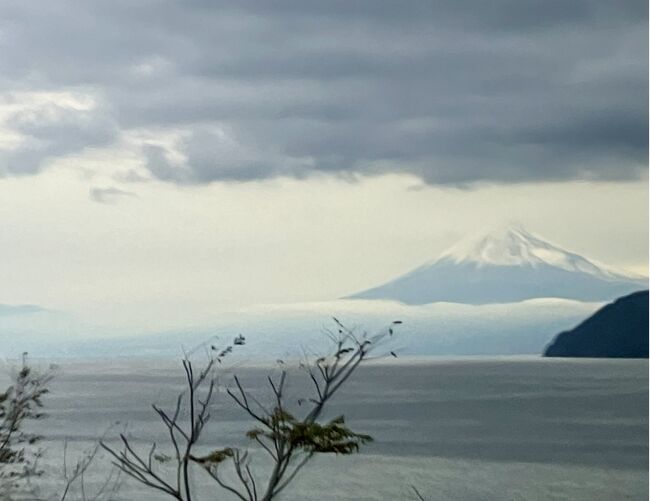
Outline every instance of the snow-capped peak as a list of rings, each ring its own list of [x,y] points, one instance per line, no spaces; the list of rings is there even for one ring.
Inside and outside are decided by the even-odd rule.
[[[549,265],[571,271],[581,272],[599,276],[608,279],[631,278],[635,279],[640,277],[619,271],[600,263],[595,262],[561,248],[529,232],[519,225],[513,225],[482,233],[462,240],[443,253],[438,260],[452,261],[456,263],[475,263],[479,266],[491,265],[510,266],[530,266]]]

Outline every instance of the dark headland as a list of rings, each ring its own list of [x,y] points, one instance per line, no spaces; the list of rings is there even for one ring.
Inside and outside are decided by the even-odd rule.
[[[605,306],[575,328],[558,334],[545,351],[544,356],[549,357],[581,357],[604,358],[648,358],[649,314],[648,304],[649,296],[648,291],[644,290],[622,297]]]

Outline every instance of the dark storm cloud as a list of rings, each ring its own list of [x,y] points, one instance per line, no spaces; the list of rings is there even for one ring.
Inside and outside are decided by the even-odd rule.
[[[241,1],[237,2],[148,0],[144,2],[4,2],[0,8],[0,89],[6,91],[80,89],[93,91],[102,101],[101,111],[49,125],[43,130],[14,123],[13,128],[35,139],[34,146],[0,155],[0,174],[33,173],[48,159],[111,141],[119,130],[141,129],[183,131],[174,152],[168,144],[144,144],[145,167],[152,177],[176,183],[205,183],[217,180],[247,180],[283,176],[305,177],[317,172],[337,174],[410,172],[430,183],[514,182],[575,179],[632,179],[647,169],[647,3],[643,1],[549,0],[437,1]]]

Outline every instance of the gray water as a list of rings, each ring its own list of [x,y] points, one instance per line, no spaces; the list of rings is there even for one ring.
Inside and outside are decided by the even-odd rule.
[[[436,359],[374,364],[361,369],[334,401],[329,416],[344,413],[351,428],[374,436],[375,440],[358,455],[347,457],[317,457],[283,496],[288,500],[352,500],[415,499],[409,490],[412,484],[429,500],[645,500],[648,496],[648,362],[637,360],[586,360],[477,358],[462,360]],[[110,441],[125,427],[135,443],[142,447],[154,440],[164,445],[164,432],[149,404],[169,405],[183,387],[179,365],[165,361],[118,361],[106,362],[63,362],[47,402],[48,418],[43,422],[47,451],[44,468],[60,468],[61,445],[67,438],[71,455],[87,447],[113,423],[121,422],[107,434]],[[205,440],[205,448],[245,444],[241,435],[253,425],[220,393],[213,411],[214,419]],[[248,388],[264,401],[263,376],[273,369],[237,367],[236,371]],[[120,499],[163,499],[127,481],[120,490]],[[289,392],[294,400],[306,394],[308,387],[299,374],[291,374]],[[201,499],[232,499],[226,496],[210,496],[213,484],[197,472],[194,480],[205,495]],[[88,474],[89,485],[106,476],[108,465],[102,458]],[[255,466],[264,468],[257,456]]]

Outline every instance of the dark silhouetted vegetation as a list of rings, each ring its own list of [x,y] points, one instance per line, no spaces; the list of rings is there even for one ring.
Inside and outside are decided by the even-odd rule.
[[[48,384],[53,376],[51,372],[36,372],[28,366],[24,356],[22,366],[12,376],[12,383],[4,392],[0,393],[0,499],[9,500],[23,494],[30,489],[30,480],[42,473],[38,467],[38,460],[41,454],[38,444],[41,439],[40,435],[26,431],[25,425],[28,421],[39,420],[44,417],[42,399],[48,392]]]
[[[619,298],[611,303],[607,304],[579,325],[572,329],[558,334],[545,351],[544,355],[548,357],[628,358],[648,358],[649,352],[649,341],[648,337],[649,325],[648,290],[638,292]]]

